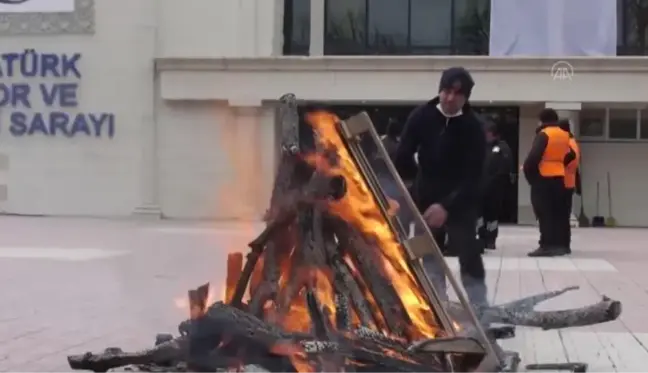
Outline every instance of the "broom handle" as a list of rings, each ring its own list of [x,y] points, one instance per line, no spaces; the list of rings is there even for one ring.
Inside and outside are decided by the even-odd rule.
[[[582,165],[579,164],[578,171],[580,174],[581,191],[580,196],[581,215],[585,214],[584,213],[584,191],[582,186],[583,182],[583,170]]]
[[[597,182],[596,191],[596,215],[599,216],[600,216],[600,182]]]
[[[611,177],[610,172],[607,173],[608,189],[608,203],[609,215],[611,216],[613,215],[612,210],[612,203],[611,196],[612,198],[611,187]]]

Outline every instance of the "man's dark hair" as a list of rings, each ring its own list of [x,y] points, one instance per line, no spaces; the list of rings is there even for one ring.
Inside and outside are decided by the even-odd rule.
[[[568,119],[562,118],[557,121],[559,128],[567,132],[570,132],[570,122]]]
[[[483,118],[484,128],[485,132],[490,133],[496,136],[500,135],[499,134],[499,130],[497,125],[494,121],[489,118]]]
[[[539,121],[543,124],[555,124],[558,122],[559,118],[557,112],[553,109],[549,108],[546,108],[541,111],[538,117]]]
[[[441,77],[439,84],[439,92],[443,91],[441,90],[452,88],[454,84],[459,83],[460,86],[459,91],[461,93],[468,99],[469,99],[475,84],[475,83],[471,75],[465,68],[461,67],[452,67],[443,71]]]

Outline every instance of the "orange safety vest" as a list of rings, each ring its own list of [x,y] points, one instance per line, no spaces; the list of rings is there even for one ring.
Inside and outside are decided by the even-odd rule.
[[[570,152],[570,147],[569,142],[570,138],[569,133],[557,127],[548,127],[540,131],[547,135],[548,141],[539,166],[539,172],[542,177],[565,177],[565,167],[564,163],[566,155]]]
[[[570,189],[574,189],[576,186],[576,176],[580,159],[580,151],[579,146],[577,142],[574,138],[570,138],[569,143],[571,149],[575,154],[575,158],[570,162],[566,165],[564,181],[565,188]]]

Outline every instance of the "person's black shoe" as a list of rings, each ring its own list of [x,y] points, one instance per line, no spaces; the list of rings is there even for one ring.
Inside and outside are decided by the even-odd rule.
[[[527,256],[532,257],[553,257],[565,255],[565,251],[558,248],[557,248],[540,247],[535,250],[528,253]]]
[[[562,254],[559,254],[564,256],[566,255],[570,255],[572,252],[570,248],[560,248],[556,250]]]
[[[488,243],[485,245],[485,249],[490,250],[496,250],[496,245],[493,241],[493,243]]]
[[[443,251],[442,253],[444,257],[456,257],[458,256],[454,251],[446,250],[448,251]]]

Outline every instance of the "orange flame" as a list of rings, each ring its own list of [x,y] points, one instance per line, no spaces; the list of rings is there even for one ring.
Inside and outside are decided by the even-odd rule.
[[[317,300],[321,308],[326,311],[325,314],[328,317],[329,325],[335,325],[336,320],[335,295],[333,284],[332,274],[322,268],[311,268],[301,268],[299,272],[290,275],[304,278],[303,283],[310,283],[314,289]],[[309,312],[306,303],[305,296],[297,296],[291,303],[286,315],[282,315],[281,319],[277,321],[284,329],[290,332],[308,332],[312,326]],[[282,276],[281,282],[286,280],[282,280],[288,276]]]
[[[325,112],[315,112],[308,115],[307,120],[316,133],[318,144],[325,149],[335,151],[339,158],[339,165],[328,169],[321,169],[321,163],[310,163],[316,167],[320,166],[319,170],[337,176],[343,176],[347,182],[347,191],[345,196],[339,200],[329,202],[329,211],[349,223],[368,237],[373,239],[380,247],[382,258],[383,270],[390,278],[412,323],[410,333],[414,336],[433,338],[439,330],[434,324],[433,312],[427,301],[424,293],[409,266],[408,261],[389,224],[385,221],[380,208],[359,171],[336,128],[336,124],[339,120],[335,115]],[[306,161],[313,162],[313,156]]]

